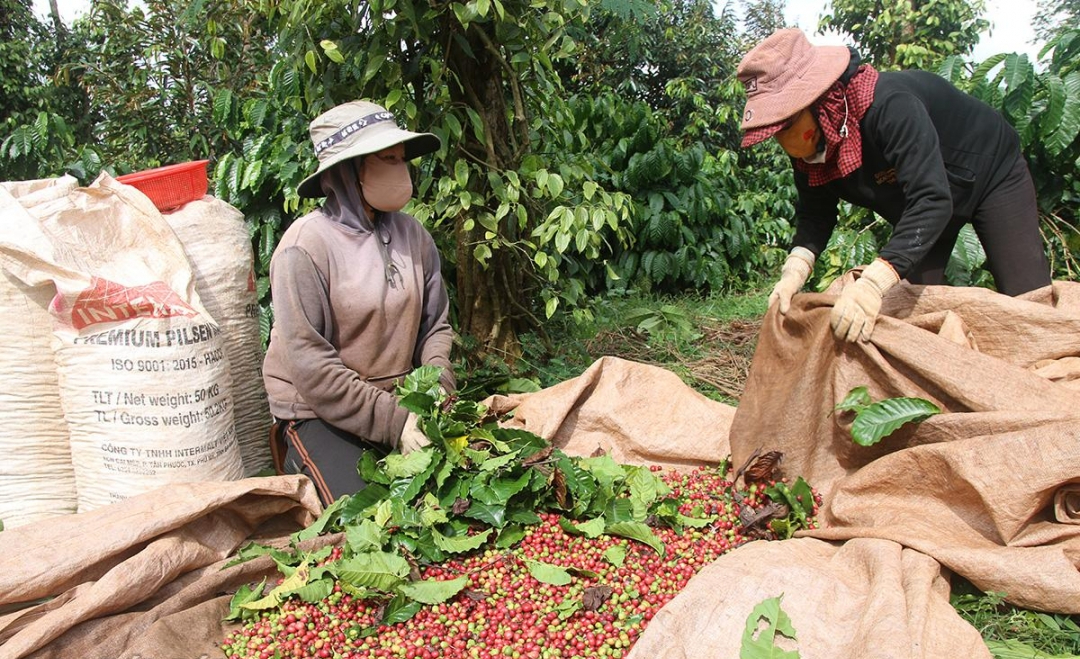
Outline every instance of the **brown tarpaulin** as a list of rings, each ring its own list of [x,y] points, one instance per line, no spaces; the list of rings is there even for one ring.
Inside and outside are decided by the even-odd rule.
[[[783,474],[804,477],[825,495],[820,528],[792,541],[748,544],[726,555],[700,574],[654,620],[629,657],[735,657],[748,616],[758,602],[783,594],[782,607],[790,615],[802,658],[930,657],[990,657],[976,632],[948,605],[950,571],[1023,607],[1052,612],[1080,614],[1080,528],[1076,523],[1076,499],[1080,476],[1080,394],[1075,387],[1080,341],[1080,284],[1060,282],[1015,300],[982,289],[900,286],[889,293],[870,343],[838,344],[828,328],[833,294],[798,295],[788,316],[766,315],[748,381],[729,434],[734,465],[742,464],[756,449],[784,451]],[[874,400],[903,396],[921,397],[939,405],[944,413],[905,427],[871,447],[856,446],[850,438],[851,416],[833,409],[856,386],[867,386]]]
[[[144,659],[192,659],[221,656],[219,645],[226,631],[221,621],[228,608],[229,592],[274,572],[274,565],[266,557],[226,569],[227,557],[251,538],[281,538],[311,522],[321,507],[311,482],[304,477],[284,476],[227,482],[175,484],[86,513],[57,518],[0,533],[0,611],[11,611],[0,616],[0,657],[107,659],[140,656]],[[17,605],[50,598],[36,605],[17,609]]]

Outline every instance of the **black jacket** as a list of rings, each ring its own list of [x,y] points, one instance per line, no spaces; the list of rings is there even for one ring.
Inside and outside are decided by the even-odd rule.
[[[938,75],[922,71],[880,72],[872,103],[859,124],[862,135],[862,165],[851,174],[821,186],[810,186],[807,174],[795,168],[794,177],[799,196],[796,206],[794,244],[803,246],[820,255],[837,223],[837,205],[841,199],[872,210],[893,225],[892,237],[880,252],[902,277],[924,257],[952,219],[969,220],[986,194],[1010,172],[1021,152],[1017,133],[994,108],[963,92]]]

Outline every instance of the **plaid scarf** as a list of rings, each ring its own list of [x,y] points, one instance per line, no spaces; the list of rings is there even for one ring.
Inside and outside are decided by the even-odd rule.
[[[821,127],[826,144],[826,159],[824,163],[816,164],[807,163],[801,159],[794,159],[795,167],[808,174],[810,186],[823,185],[833,180],[846,176],[862,165],[862,140],[859,124],[873,100],[875,87],[879,74],[872,66],[864,64],[859,67],[846,84],[837,81],[816,101],[812,108]]]

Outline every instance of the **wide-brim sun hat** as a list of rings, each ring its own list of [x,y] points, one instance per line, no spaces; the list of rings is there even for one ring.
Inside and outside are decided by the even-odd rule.
[[[791,28],[777,31],[749,51],[742,59],[737,69],[737,78],[743,84],[747,97],[740,129],[747,132],[742,141],[743,148],[761,141],[782,129],[783,122],[810,105],[833,85],[850,63],[850,52],[846,46],[815,46],[810,43],[801,29]]]
[[[299,196],[315,198],[324,196],[320,182],[321,174],[343,161],[377,152],[398,144],[404,144],[406,161],[440,150],[441,142],[435,134],[410,132],[399,127],[393,114],[377,104],[366,101],[353,101],[339,105],[316,117],[309,126],[309,132],[319,164],[317,170],[301,182],[297,189]]]

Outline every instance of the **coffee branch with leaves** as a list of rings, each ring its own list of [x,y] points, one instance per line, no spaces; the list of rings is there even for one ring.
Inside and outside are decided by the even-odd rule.
[[[396,391],[402,406],[416,414],[432,445],[405,455],[394,452],[380,458],[368,451],[357,465],[366,487],[331,504],[311,526],[292,536],[292,550],[250,545],[240,550],[236,563],[269,553],[284,578],[266,593],[266,583],[240,589],[231,602],[229,619],[246,619],[276,608],[291,596],[312,603],[328,596],[336,584],[353,597],[388,599],[382,623],[407,621],[423,605],[448,601],[466,586],[467,576],[441,581],[412,579],[419,563],[439,563],[490,544],[498,549],[509,549],[524,537],[528,526],[540,523],[540,512],[560,514],[562,529],[571,535],[615,535],[643,543],[662,556],[666,548],[650,527],[663,523],[680,533],[683,527],[705,528],[711,520],[680,514],[681,499],[648,467],[621,465],[608,456],[570,457],[530,431],[500,427],[483,404],[444,393],[439,386],[440,368],[425,365],[408,375]],[[339,552],[327,546],[309,553],[299,550],[300,543],[329,532],[344,532],[344,544]],[[564,569],[537,561],[529,569],[540,580],[560,580]]]

